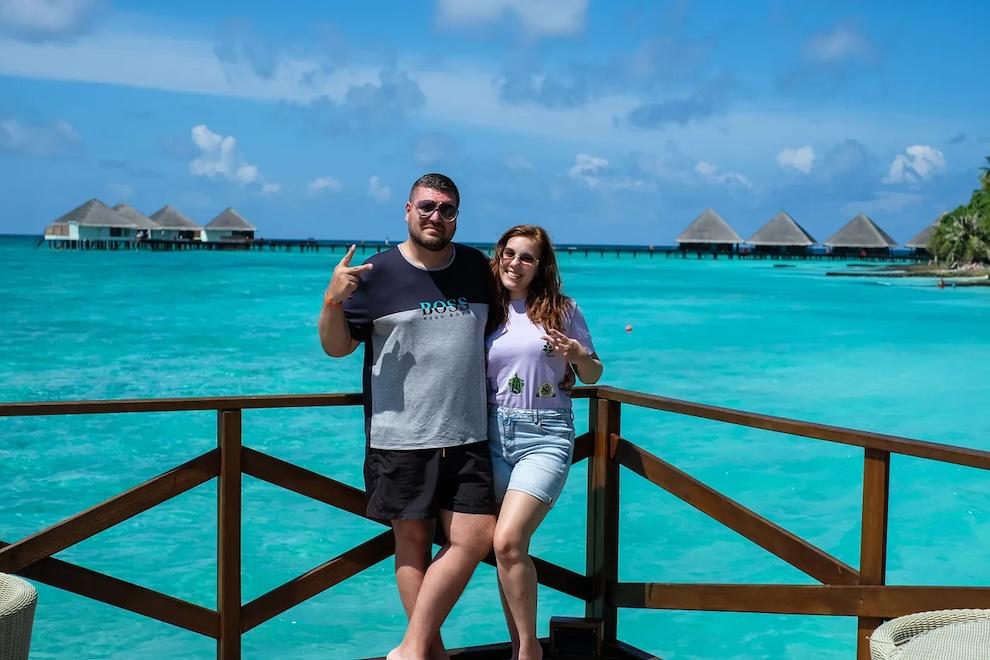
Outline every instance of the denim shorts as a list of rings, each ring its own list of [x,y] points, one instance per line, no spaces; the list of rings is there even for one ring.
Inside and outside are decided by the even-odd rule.
[[[501,502],[507,489],[524,492],[551,506],[555,503],[561,492],[571,464],[575,436],[572,411],[568,409],[541,410],[519,409],[489,406],[489,440],[496,501]]]

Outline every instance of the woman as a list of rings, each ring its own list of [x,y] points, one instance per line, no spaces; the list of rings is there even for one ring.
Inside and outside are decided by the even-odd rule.
[[[536,225],[519,225],[508,230],[499,240],[492,263],[496,289],[495,304],[490,312],[492,332],[487,336],[489,403],[489,438],[496,496],[501,505],[494,537],[500,592],[512,643],[514,660],[539,660],[543,654],[536,636],[536,572],[528,553],[531,537],[561,492],[571,461],[575,434],[569,394],[558,389],[571,364],[582,382],[595,383],[604,369],[594,350],[585,319],[574,301],[563,295],[552,243],[545,230]]]

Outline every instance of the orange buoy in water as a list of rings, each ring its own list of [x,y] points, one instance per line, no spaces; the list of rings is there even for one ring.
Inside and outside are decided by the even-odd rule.
[[[630,324],[625,326],[625,331],[628,333],[632,332],[633,328],[634,327]]]

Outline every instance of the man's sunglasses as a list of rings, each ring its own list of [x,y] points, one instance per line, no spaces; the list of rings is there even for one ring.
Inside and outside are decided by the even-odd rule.
[[[457,218],[458,212],[458,208],[454,205],[446,202],[438,203],[433,200],[422,200],[415,203],[414,207],[417,211],[420,217],[424,219],[428,218],[437,210],[440,217],[444,222],[452,222]]]

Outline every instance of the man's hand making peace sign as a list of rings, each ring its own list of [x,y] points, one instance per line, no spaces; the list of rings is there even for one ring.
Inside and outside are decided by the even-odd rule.
[[[367,264],[351,267],[350,263],[356,249],[356,245],[352,244],[344,256],[334,269],[330,282],[324,294],[324,304],[340,304],[350,296],[359,286],[359,273],[372,269],[373,264]]]

